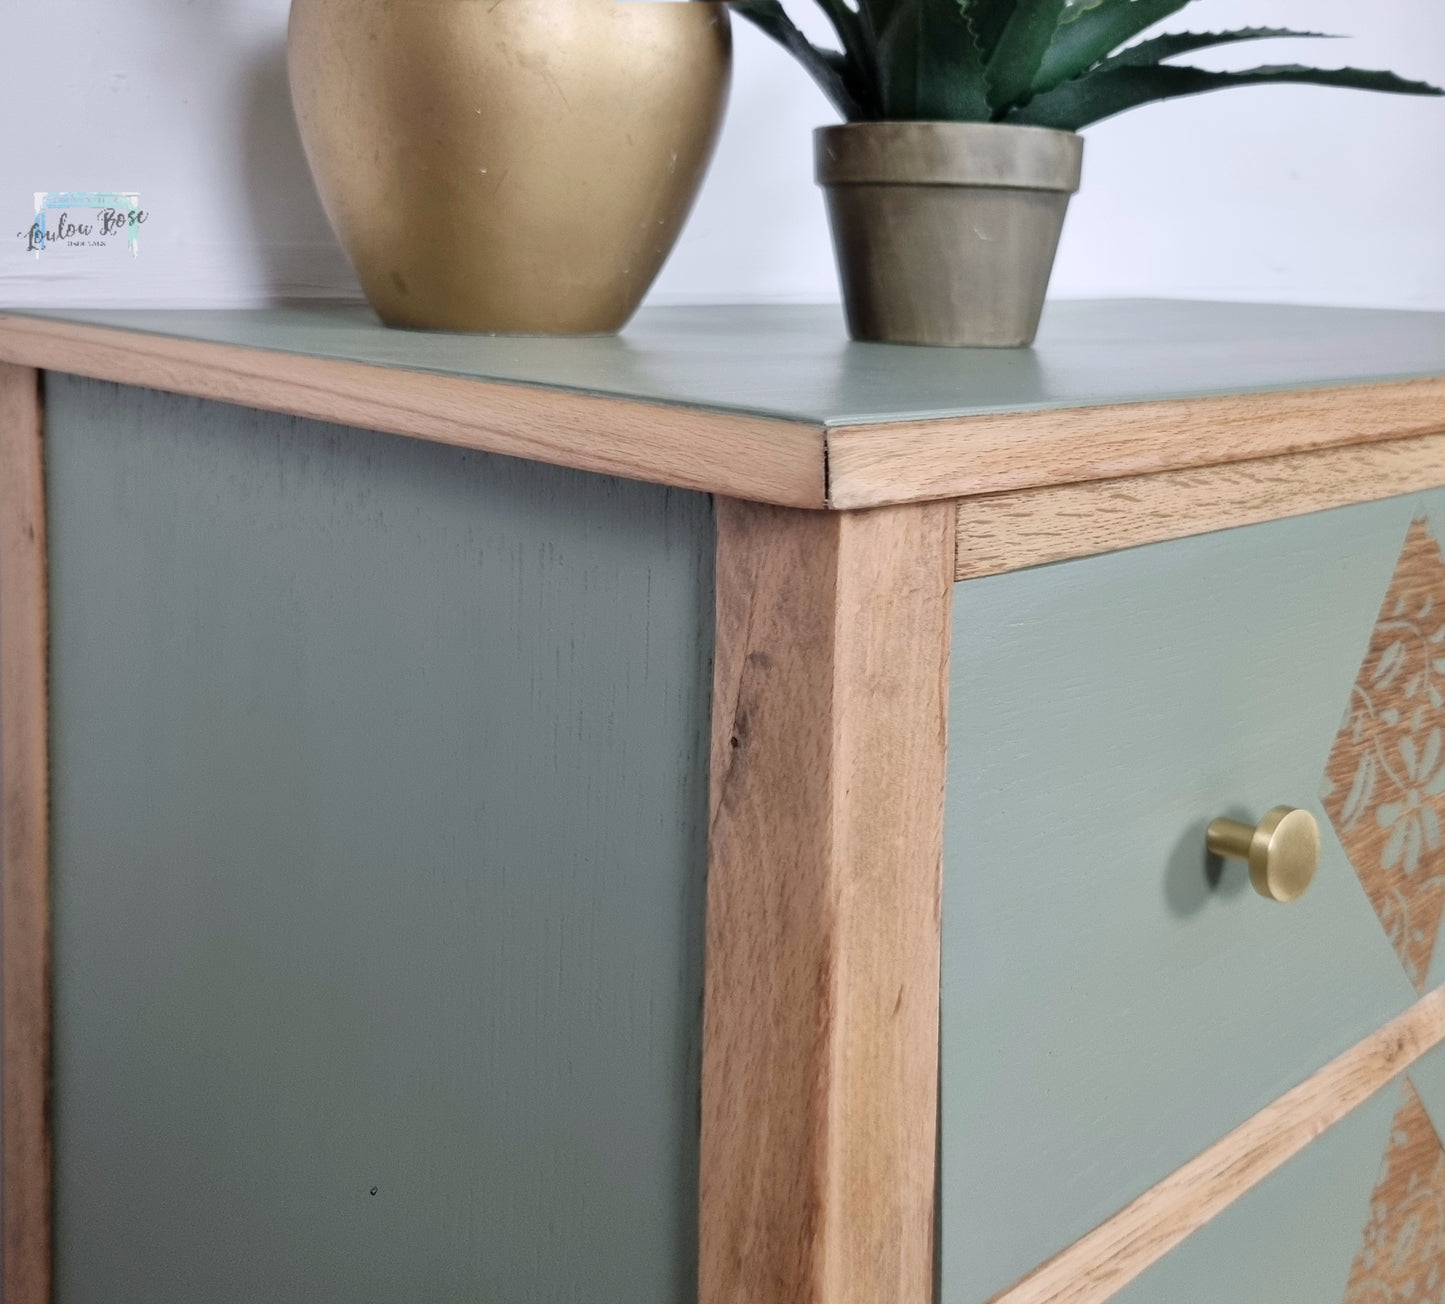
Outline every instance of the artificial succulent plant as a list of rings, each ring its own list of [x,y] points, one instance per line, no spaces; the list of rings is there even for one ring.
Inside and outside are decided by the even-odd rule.
[[[1147,103],[1229,87],[1276,83],[1302,83],[1417,95],[1445,95],[1439,88],[1382,71],[1274,65],[1235,72],[1213,71],[1171,62],[1177,57],[1206,48],[1280,37],[1324,39],[1327,34],[1261,27],[1214,33],[1170,33],[1128,44],[1150,28],[1189,6],[1195,0],[851,0],[816,0],[836,33],[839,49],[823,49],[809,40],[789,17],[779,0],[734,0],[731,7],[782,44],[803,64],[848,121],[917,120],[1008,123],[1074,130]]]

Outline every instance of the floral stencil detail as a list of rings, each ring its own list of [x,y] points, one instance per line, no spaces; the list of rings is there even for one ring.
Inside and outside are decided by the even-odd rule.
[[[1423,992],[1445,903],[1445,664],[1445,560],[1424,519],[1412,523],[1327,766],[1323,795],[1324,807],[1412,983]]]
[[[1392,1124],[1389,1143],[1372,1200],[1362,1248],[1352,1268],[1343,1304],[1434,1304],[1445,1295],[1445,1150],[1411,1083],[1405,1082],[1404,1101]]]

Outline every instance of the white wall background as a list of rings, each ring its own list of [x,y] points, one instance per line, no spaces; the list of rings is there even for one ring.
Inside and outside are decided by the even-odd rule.
[[[0,35],[0,305],[238,306],[303,295],[355,295],[357,288],[314,197],[291,119],[284,74],[285,0],[6,0]],[[1168,295],[1445,309],[1445,102],[1288,86],[1230,91],[1136,111],[1088,130],[1085,188],[1074,202],[1053,286],[1059,296]],[[728,124],[712,171],[688,228],[652,293],[651,302],[820,301],[837,295],[821,201],[811,181],[809,131],[833,115],[801,71],[750,27],[738,21],[736,74]],[[1433,0],[1200,0],[1169,27],[1211,30],[1263,24],[1343,32],[1358,38],[1342,43],[1280,43],[1200,59],[1215,67],[1297,60],[1382,67],[1445,85],[1445,3]],[[135,261],[120,249],[28,255],[16,235],[30,222],[35,190],[138,190],[150,218]],[[789,0],[801,16],[808,0]]]

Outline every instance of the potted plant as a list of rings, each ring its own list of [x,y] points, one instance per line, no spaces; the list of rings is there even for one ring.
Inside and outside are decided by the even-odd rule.
[[[817,0],[837,36],[838,50],[819,48],[805,37],[777,0],[734,0],[733,8],[787,48],[817,81],[847,122],[815,131],[816,178],[825,191],[850,331],[855,339],[931,344],[1017,346],[1033,342],[1069,198],[1079,186],[1083,127],[1147,103],[1229,87],[1291,82],[1420,95],[1441,95],[1440,89],[1386,72],[1277,65],[1236,72],[1211,71],[1170,62],[1179,56],[1210,47],[1277,37],[1319,37],[1324,34],[1261,27],[1218,33],[1171,33],[1128,44],[1193,0]]]

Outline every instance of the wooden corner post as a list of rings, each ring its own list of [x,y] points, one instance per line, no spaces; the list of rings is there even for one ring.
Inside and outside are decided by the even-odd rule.
[[[954,518],[952,505],[931,503],[848,513],[811,512],[718,499],[717,593],[702,1104],[700,1298],[703,1304],[928,1304],[932,1290],[937,1108],[940,875]]]
[[[50,948],[48,831],[46,542],[39,374],[32,368],[0,363],[0,784],[0,1021],[3,1025],[3,1073],[0,1078],[0,1220],[3,1224],[3,1304],[49,1304],[51,1289]]]

